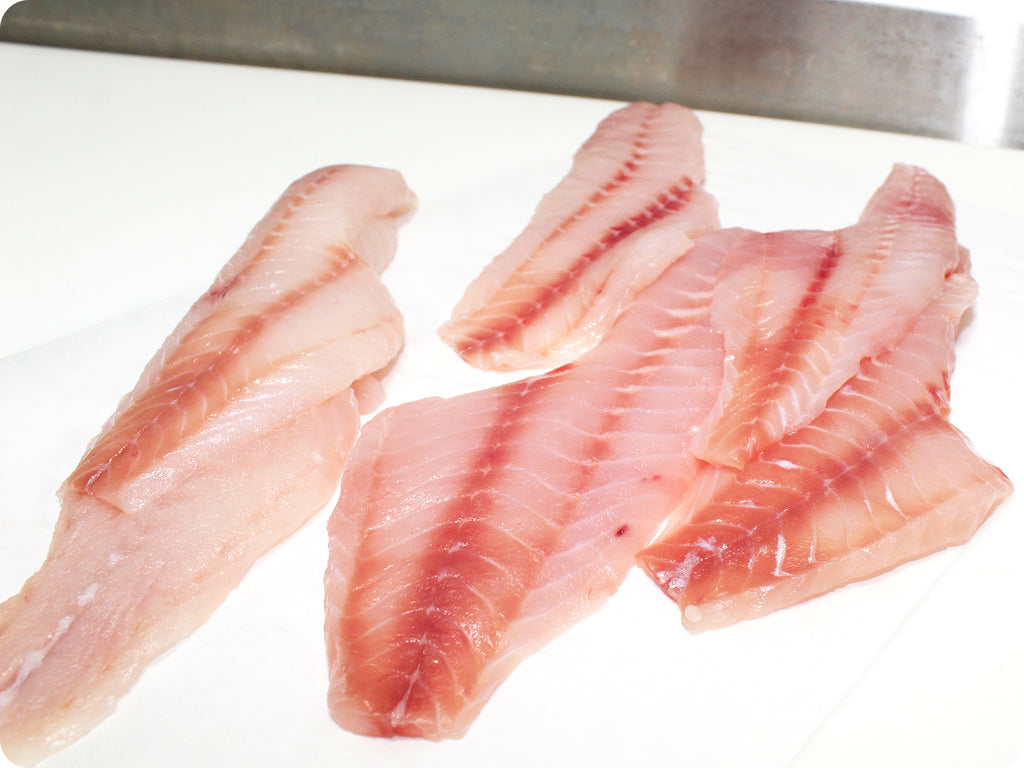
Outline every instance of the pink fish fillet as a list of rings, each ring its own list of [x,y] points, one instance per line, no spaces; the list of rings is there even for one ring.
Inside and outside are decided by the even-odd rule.
[[[953,204],[944,186],[923,169],[898,164],[869,203],[857,224],[834,233],[812,232],[751,233],[748,241],[731,252],[715,290],[714,321],[725,335],[726,363],[722,391],[692,445],[697,456],[710,462],[739,468],[765,447],[811,421],[824,407],[829,397],[856,372],[863,358],[883,352],[898,342],[924,308],[942,291],[945,277],[957,265],[959,248],[955,234]]]
[[[149,662],[202,624],[259,557],[291,534],[332,498],[360,422],[356,391],[395,356],[403,341],[402,319],[378,275],[394,254],[398,218],[412,208],[415,201],[398,172],[359,166],[336,166],[315,171],[291,185],[163,345],[60,490],[61,512],[45,563],[18,594],[0,605],[0,740],[9,759],[26,766],[69,744],[105,718]]]
[[[709,408],[720,379],[723,350],[708,316],[713,280],[728,244],[738,233],[720,229],[704,237],[637,298],[600,345],[576,361],[546,374],[470,395],[408,403],[382,412],[365,426],[344,475],[340,500],[329,521],[330,555],[326,577],[326,633],[330,670],[329,706],[334,719],[346,729],[371,736],[461,737],[492,693],[522,659],[601,604],[614,591],[694,475],[695,465],[682,451],[691,430]]]
[[[570,173],[542,199],[526,228],[471,284],[438,335],[472,365],[487,369],[514,370],[535,367],[549,368],[576,358],[596,344],[630,300],[679,256],[681,246],[703,232],[718,227],[717,202],[703,187],[704,163],[701,125],[692,111],[675,104],[656,105],[637,102],[611,113],[577,152]]]
[[[668,530],[637,557],[642,567],[681,608],[684,625],[694,631],[720,627],[792,605],[856,580],[869,578],[909,560],[965,542],[1012,487],[1005,475],[975,454],[965,437],[947,421],[949,375],[953,362],[953,342],[961,315],[975,297],[974,281],[965,273],[957,272],[894,350],[863,362],[858,374],[840,389],[813,423],[768,447],[741,470],[707,465],[687,500],[688,518]]]

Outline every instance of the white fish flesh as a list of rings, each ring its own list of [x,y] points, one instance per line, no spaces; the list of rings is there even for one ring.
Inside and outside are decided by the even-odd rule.
[[[60,490],[61,511],[46,560],[18,594],[0,605],[0,743],[12,761],[27,766],[76,740],[107,715],[149,662],[201,625],[257,559],[296,530],[331,499],[360,422],[356,392],[399,351],[403,338],[402,318],[378,274],[394,255],[397,221],[414,206],[414,199],[398,172],[359,166],[332,166],[309,174],[291,185],[168,338]]]
[[[693,111],[678,105],[636,102],[609,114],[577,152],[569,174],[542,199],[527,226],[472,282],[438,335],[470,363],[479,368],[505,370],[553,367],[577,357],[599,341],[631,299],[679,256],[682,248],[698,235],[719,226],[717,201],[703,188],[705,171],[701,124]]]
[[[693,477],[696,464],[680,451],[717,392],[723,353],[719,336],[710,326],[711,291],[718,266],[734,233],[722,229],[703,238],[639,296],[597,348],[554,371],[493,389],[446,399],[426,399],[386,409],[365,425],[343,477],[340,500],[329,521],[330,559],[326,577],[326,632],[330,669],[329,707],[334,719],[349,731],[376,736],[461,737],[495,689],[520,661],[573,623],[593,611],[615,590]]]

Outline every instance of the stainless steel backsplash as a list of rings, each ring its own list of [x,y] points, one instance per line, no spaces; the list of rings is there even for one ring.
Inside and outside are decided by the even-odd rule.
[[[0,25],[0,40],[128,53],[465,84],[631,100],[671,100],[699,108],[951,138],[978,144],[1024,148],[1024,27],[1012,19],[973,18],[859,3],[828,0],[535,0],[512,2],[493,0],[176,0],[27,0],[10,8]]]

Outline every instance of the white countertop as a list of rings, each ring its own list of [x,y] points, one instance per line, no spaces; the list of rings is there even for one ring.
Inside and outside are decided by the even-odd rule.
[[[13,594],[42,560],[57,511],[54,492],[160,341],[289,182],[313,168],[341,161],[399,168],[420,199],[420,208],[400,234],[399,253],[384,277],[407,317],[408,345],[387,383],[390,404],[430,394],[449,394],[503,380],[465,367],[433,335],[468,281],[521,228],[539,197],[562,177],[576,148],[616,102],[0,44],[0,211],[0,474],[8,494],[0,513],[0,597]],[[677,765],[787,767],[821,766],[1024,766],[1024,630],[1017,598],[1024,590],[1020,490],[997,510],[971,543],[769,617],[692,637],[681,628],[676,608],[636,571],[607,606],[522,665],[500,689],[463,741],[439,744],[366,739],[340,731],[326,715],[321,578],[326,556],[325,513],[258,564],[209,624],[150,668],[111,718],[45,766],[379,766],[573,764],[612,765],[649,757]],[[1024,153],[909,137],[703,112],[710,189],[720,200],[722,223],[766,230],[840,227],[852,222],[895,161],[921,164],[945,182],[957,204],[961,240],[971,249],[981,292],[958,346],[951,419],[1020,486],[1024,481],[1019,384],[1024,378]]]

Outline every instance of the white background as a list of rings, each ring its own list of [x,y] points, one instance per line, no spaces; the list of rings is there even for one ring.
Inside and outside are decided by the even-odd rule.
[[[390,403],[484,386],[500,379],[469,370],[433,335],[468,281],[524,224],[538,198],[562,177],[576,148],[617,104],[596,100],[0,45],[0,88],[0,477],[6,492],[0,511],[0,595],[13,594],[42,560],[57,511],[53,493],[158,344],[287,184],[313,168],[341,161],[400,168],[420,200],[420,208],[400,234],[400,252],[384,277],[407,317],[408,345],[386,383]],[[693,637],[681,629],[676,608],[637,572],[600,612],[524,663],[494,697],[463,741],[438,744],[366,739],[339,730],[326,715],[321,580],[326,555],[325,512],[259,564],[211,621],[148,670],[113,716],[47,766],[446,766],[584,763],[610,766],[647,759],[700,766],[1024,766],[1024,640],[1018,600],[1024,589],[1022,504],[1016,495],[998,509],[970,544],[762,619]],[[710,187],[721,203],[722,224],[764,229],[841,227],[852,222],[894,161],[920,163],[946,183],[958,207],[961,240],[971,248],[981,293],[961,339],[953,389],[953,421],[1019,484],[1024,480],[1019,384],[1024,376],[1024,249],[1020,236],[1024,203],[1024,152],[703,112]]]

